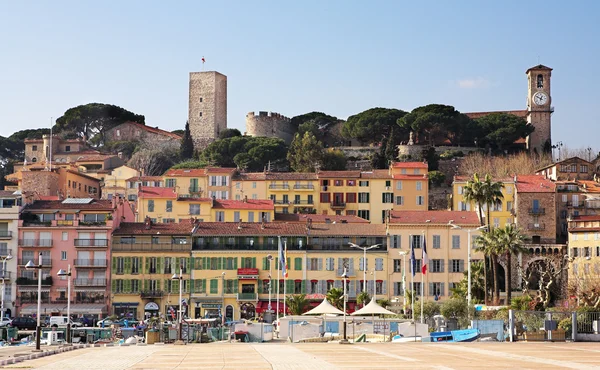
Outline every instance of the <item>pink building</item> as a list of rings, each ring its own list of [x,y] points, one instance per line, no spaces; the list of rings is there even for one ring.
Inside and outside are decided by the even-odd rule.
[[[134,214],[128,201],[121,198],[115,198],[111,200],[99,200],[88,198],[69,198],[64,200],[39,200],[25,206],[21,212],[18,231],[19,236],[18,245],[17,297],[16,308],[19,315],[34,315],[37,311],[37,271],[26,270],[24,266],[31,260],[37,264],[40,252],[43,258],[42,279],[42,303],[41,312],[42,316],[66,315],[67,299],[67,277],[57,277],[57,272],[61,269],[67,270],[70,264],[72,270],[71,297],[71,314],[99,317],[107,315],[110,302],[110,240],[112,231],[117,228],[121,222],[134,222]]]

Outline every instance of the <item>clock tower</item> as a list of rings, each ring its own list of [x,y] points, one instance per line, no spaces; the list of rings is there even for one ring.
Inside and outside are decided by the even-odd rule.
[[[532,152],[543,153],[544,148],[549,149],[551,145],[551,115],[554,109],[551,103],[551,73],[552,69],[541,64],[528,69],[526,72],[528,79],[527,120],[536,130],[527,137],[527,148]]]

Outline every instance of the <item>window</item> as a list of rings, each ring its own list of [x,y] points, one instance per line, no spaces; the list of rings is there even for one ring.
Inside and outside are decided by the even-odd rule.
[[[32,160],[33,163],[36,163],[37,162],[37,158],[35,157],[33,157]]]
[[[433,235],[433,249],[440,249],[441,247],[441,236],[439,235]]]
[[[319,258],[309,258],[307,261],[307,270],[312,271],[317,271],[322,270],[322,261],[321,263],[319,262],[323,260]]]
[[[382,203],[393,203],[393,199],[394,199],[393,193],[382,193]]]
[[[133,274],[139,274],[140,267],[141,261],[141,257],[132,257],[131,272]]]
[[[147,209],[148,207],[148,212],[154,212],[154,200],[148,200],[148,204]]]
[[[368,187],[369,185],[369,181],[359,181],[359,187]]]
[[[401,170],[401,174],[407,174],[407,169],[406,168],[402,168]]]
[[[370,220],[370,211],[368,210],[358,210],[358,217],[368,220]]]
[[[65,251],[61,251],[61,260],[67,260],[67,252]]]
[[[500,220],[499,218],[495,218],[494,217],[493,222],[495,228],[499,228],[500,224]]]
[[[394,259],[393,262],[393,272],[395,273],[399,273],[401,272],[402,260],[400,259]]]
[[[391,236],[392,240],[392,248],[396,249],[401,248],[401,235],[393,235]]]
[[[456,273],[460,273],[464,272],[464,260],[460,259],[452,259],[450,264],[451,268],[451,272]]]
[[[343,186],[343,180],[334,180],[334,186]]]
[[[255,189],[256,189],[257,185],[257,183],[256,182],[252,182],[252,188]]]
[[[225,212],[223,211],[217,211],[216,213],[216,217],[215,221],[220,222],[224,222],[225,220],[224,221]]]
[[[369,203],[370,193],[358,193],[358,203]]]
[[[119,274],[123,274],[124,272],[124,258],[122,257],[116,257],[116,273]]]
[[[404,204],[404,200],[403,198],[405,197],[401,196],[396,196],[395,199],[395,205],[402,205]]]
[[[203,102],[203,98],[201,96],[199,99],[200,104],[201,103]]]
[[[402,181],[396,181],[396,190],[402,190]]]
[[[156,273],[157,271],[157,258],[155,257],[150,257],[149,260],[149,273]]]
[[[417,196],[416,201],[417,205],[423,205],[424,203],[424,197],[422,196]]]
[[[383,267],[384,259],[382,258],[376,258],[375,261],[375,270],[378,271],[383,271]]]
[[[347,180],[346,184],[348,185],[346,186],[356,186],[356,180]]]
[[[328,193],[321,193],[320,196],[320,201],[323,203],[330,203],[330,194]]]
[[[199,215],[200,213],[200,204],[189,204],[189,214],[192,215]]]
[[[326,258],[326,270],[329,271],[333,271],[334,269],[334,258],[332,257],[330,258]]]
[[[62,241],[67,241],[68,239],[68,232],[62,232]]]
[[[254,212],[250,211],[248,213],[248,222],[255,222],[254,219]]]
[[[571,253],[574,258],[578,257],[578,248],[571,248],[572,253]]]
[[[166,179],[165,182],[165,187],[170,188],[174,188],[176,185],[176,179]]]
[[[421,291],[422,286],[420,282],[413,282],[412,284],[413,288],[412,286],[413,293],[416,293],[416,295],[419,295]]]
[[[173,261],[171,257],[165,257],[164,260],[164,269],[163,273],[166,274],[171,274],[172,272],[172,265]]]
[[[66,145],[68,146],[65,146],[65,152],[70,152],[71,151],[70,146]]]
[[[302,292],[302,281],[297,280],[295,281],[294,282],[294,294],[301,294]]]
[[[411,247],[414,249],[419,249],[421,248],[422,240],[422,235],[411,235],[410,238]]]
[[[431,272],[433,273],[437,273],[444,272],[444,260],[442,259],[432,259],[431,262]]]
[[[537,77],[537,83],[536,85],[538,89],[542,89],[544,87],[543,76],[542,74],[538,74]]]
[[[356,193],[347,193],[346,196],[346,202],[349,203],[356,203]]]
[[[167,200],[166,203],[166,210],[164,211],[168,212],[172,212],[172,200]]]
[[[452,238],[452,249],[460,249],[460,235],[453,235]]]
[[[33,145],[32,147],[32,151],[37,151],[38,150],[37,145]]]
[[[314,294],[318,293],[318,284],[319,282],[315,280],[312,280],[310,283],[310,294]]]
[[[580,173],[587,173],[588,171],[588,166],[586,165],[580,165]]]
[[[418,191],[422,190],[422,183],[421,181],[417,181],[416,184],[416,190]]]
[[[430,296],[437,296],[435,297],[443,296],[444,294],[444,283],[438,282],[432,282],[434,283],[429,283],[430,285]]]
[[[511,212],[513,208],[512,204],[512,201],[507,201],[506,204],[506,210],[510,212],[510,210]]]

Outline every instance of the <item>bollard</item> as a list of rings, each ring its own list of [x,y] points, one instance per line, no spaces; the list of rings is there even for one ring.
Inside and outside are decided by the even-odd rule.
[[[576,312],[572,312],[572,341],[575,342],[576,342],[577,326],[577,314]]]
[[[509,312],[509,338],[510,342],[514,342],[515,326],[514,314],[514,310],[510,309]]]

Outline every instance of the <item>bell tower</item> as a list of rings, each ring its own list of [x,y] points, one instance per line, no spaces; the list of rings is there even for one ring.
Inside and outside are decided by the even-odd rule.
[[[527,139],[527,148],[532,152],[543,153],[545,149],[551,151],[551,115],[554,110],[551,97],[551,68],[540,64],[530,68],[526,72],[528,79],[527,116],[527,122],[533,125],[535,130]]]

